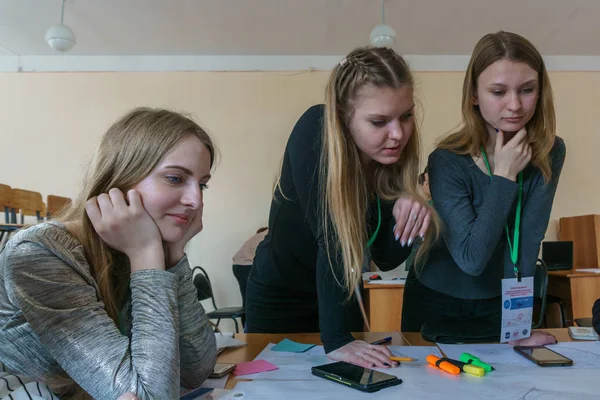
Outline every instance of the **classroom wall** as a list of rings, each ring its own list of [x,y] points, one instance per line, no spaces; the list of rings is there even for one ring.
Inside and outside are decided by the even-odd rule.
[[[41,192],[43,196],[54,194],[74,197],[80,186],[84,171],[102,134],[113,121],[130,108],[141,105],[172,108],[193,113],[198,121],[214,135],[222,155],[205,196],[205,229],[190,243],[190,265],[203,265],[213,281],[218,306],[241,305],[239,290],[231,269],[231,257],[246,239],[267,221],[273,181],[280,163],[287,138],[296,120],[308,106],[323,101],[323,92],[328,72],[170,72],[163,73],[0,73],[0,158],[1,162],[0,183]],[[600,145],[596,116],[600,90],[600,73],[559,72],[551,74],[556,100],[559,133],[567,142],[567,159],[557,194],[547,237],[556,239],[557,217],[600,213],[600,188],[594,156]],[[417,93],[424,108],[422,129],[425,160],[436,139],[459,122],[460,99],[463,73],[417,73]]]

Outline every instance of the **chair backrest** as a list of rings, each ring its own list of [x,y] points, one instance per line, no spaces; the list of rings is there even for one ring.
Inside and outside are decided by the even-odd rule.
[[[198,301],[202,301],[210,298],[212,302],[213,306],[216,311],[217,308],[213,294],[212,286],[210,280],[206,271],[200,266],[193,267],[192,273],[194,277],[193,280],[194,285],[196,288]],[[198,271],[195,275],[193,274]]]
[[[49,218],[53,216],[64,208],[68,207],[72,204],[72,200],[67,197],[58,196],[54,195],[47,195],[47,217]]]
[[[234,276],[238,283],[243,302],[245,305],[245,299],[248,279],[250,274],[251,266],[249,265],[233,265],[232,268]]]
[[[9,217],[11,210],[11,204],[12,190],[10,186],[4,184],[0,184],[0,212],[5,212],[5,223],[10,223]]]
[[[534,297],[540,299],[540,312],[539,316],[537,320],[533,322],[533,327],[538,329],[542,325],[544,320],[546,308],[547,291],[548,283],[548,271],[547,267],[545,263],[542,259],[538,259],[536,263],[536,269],[534,277]]]
[[[11,207],[16,210],[20,210],[21,216],[21,223],[24,223],[24,216],[36,216],[39,221],[43,220],[43,216],[45,216],[46,211],[46,207],[39,192],[37,192],[21,189],[12,189],[11,202]]]

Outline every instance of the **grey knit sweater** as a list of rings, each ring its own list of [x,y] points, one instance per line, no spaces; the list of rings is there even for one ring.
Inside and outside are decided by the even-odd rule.
[[[519,184],[513,181],[496,175],[492,179],[477,166],[470,155],[459,155],[444,149],[436,149],[429,157],[429,182],[434,206],[444,225],[442,237],[432,249],[419,279],[425,286],[453,297],[464,299],[484,299],[500,296],[502,277],[513,278],[514,274],[504,225],[509,224],[511,236],[514,229],[515,214]],[[551,161],[552,180],[545,184],[541,171],[530,164],[523,170],[523,203],[518,263],[522,276],[534,276],[540,246],[548,225],[553,202],[566,154],[565,142],[557,136],[550,155]]]
[[[145,270],[131,273],[130,292],[122,312],[125,335],[121,334],[114,322],[108,317],[80,243],[61,224],[54,222],[40,224],[18,232],[8,243],[0,255],[0,359],[12,372],[45,382],[62,398],[75,399],[91,398],[113,400],[125,392],[132,392],[142,399],[178,399],[181,385],[187,387],[199,387],[212,370],[216,360],[216,342],[204,311],[197,300],[186,256],[170,270]]]

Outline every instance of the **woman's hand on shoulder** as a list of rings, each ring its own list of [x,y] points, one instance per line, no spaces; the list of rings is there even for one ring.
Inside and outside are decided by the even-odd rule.
[[[95,230],[103,241],[111,248],[127,255],[131,262],[132,271],[143,269],[164,269],[164,254],[160,232],[156,224],[144,207],[139,193],[134,189],[127,191],[127,199],[119,189],[113,188],[107,193],[103,193],[88,200],[85,206],[86,212]]]
[[[393,212],[396,222],[393,233],[402,246],[406,245],[410,246],[418,236],[424,238],[431,221],[431,206],[422,199],[408,195],[404,195],[397,199],[393,208]]]

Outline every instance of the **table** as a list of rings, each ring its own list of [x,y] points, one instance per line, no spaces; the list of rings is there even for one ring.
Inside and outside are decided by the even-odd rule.
[[[571,322],[577,318],[587,318],[592,317],[592,307],[595,301],[600,298],[600,273],[578,272],[573,269],[562,271],[548,271],[548,294],[560,298],[565,308],[566,320]],[[401,321],[403,302],[404,284],[376,284],[364,282],[363,289],[366,311],[372,331],[395,331],[401,329]],[[546,312],[546,321],[548,326],[560,327],[559,313],[550,308]],[[576,267],[581,270],[586,267]]]
[[[401,324],[404,288],[404,283],[394,284],[376,284],[365,282],[363,286],[364,299],[366,311],[370,326],[372,331],[384,332],[389,331],[396,331],[401,329]]]
[[[299,333],[294,334],[236,334],[235,337],[247,343],[246,346],[224,350],[218,357],[217,362],[222,363],[239,363],[253,360],[269,343],[277,343],[285,338],[302,343],[307,343],[322,344],[319,333]],[[409,333],[391,332],[376,332],[364,333],[354,333],[355,338],[372,342],[379,339],[387,337],[392,337],[391,345],[433,346],[434,343],[426,341],[421,337],[420,333],[414,332]],[[566,329],[544,329],[544,331],[551,333],[556,337],[558,341],[572,341]],[[231,374],[225,387],[227,389],[232,389],[240,381],[246,381],[248,380],[235,378],[235,375]]]
[[[562,301],[565,308],[566,320],[571,322],[577,318],[581,318],[592,317],[592,307],[594,303],[600,296],[600,273],[579,272],[573,269],[561,271],[548,271],[548,294],[559,297]],[[577,269],[582,269],[586,267],[577,267]]]

